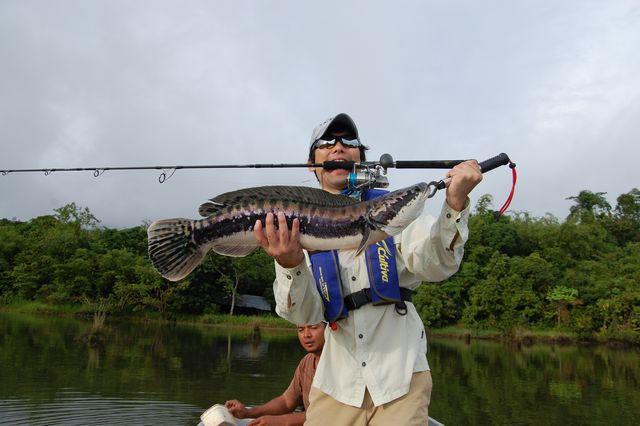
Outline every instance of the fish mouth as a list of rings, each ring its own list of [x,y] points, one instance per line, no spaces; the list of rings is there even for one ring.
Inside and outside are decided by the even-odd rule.
[[[390,193],[381,203],[367,212],[365,219],[373,229],[379,229],[390,235],[394,235],[401,231],[407,225],[417,217],[428,195],[428,185],[424,183],[419,183],[407,188]]]

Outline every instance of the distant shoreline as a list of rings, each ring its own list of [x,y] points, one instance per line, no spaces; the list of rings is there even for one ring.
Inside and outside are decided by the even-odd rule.
[[[526,345],[537,343],[574,345],[604,345],[610,347],[640,347],[639,343],[619,339],[601,338],[593,337],[588,339],[580,338],[573,332],[552,329],[544,330],[536,330],[521,328],[515,328],[511,330],[487,329],[472,329],[461,326],[452,326],[441,328],[426,328],[428,338],[449,338],[469,341],[478,340],[485,340],[498,341]],[[168,324],[186,324],[219,327],[230,327],[235,329],[254,330],[292,331],[296,328],[294,324],[274,315],[257,316],[220,314],[222,313],[195,315],[180,315],[168,318],[164,318],[157,313],[144,312],[139,314],[107,314],[108,320]],[[90,306],[79,304],[57,305],[50,305],[40,302],[27,301],[0,305],[0,312],[47,316],[71,317],[87,320],[91,320],[94,316],[94,312]]]

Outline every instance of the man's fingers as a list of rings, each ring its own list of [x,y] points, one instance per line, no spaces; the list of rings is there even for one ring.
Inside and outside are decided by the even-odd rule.
[[[268,242],[263,232],[263,228],[261,220],[257,220],[254,225],[253,232],[258,244],[264,248],[268,245]]]
[[[469,173],[474,172],[481,172],[479,164],[476,160],[469,160],[459,164],[455,166],[447,172],[446,177],[452,177],[457,175]]]
[[[284,243],[288,242],[289,238],[289,232],[285,214],[281,211],[277,213],[278,219],[278,228],[279,238],[282,243]]]
[[[278,242],[278,237],[275,230],[274,221],[274,217],[273,213],[268,213],[266,217],[266,237],[268,241],[269,245],[273,246],[277,244]]]
[[[299,236],[300,222],[298,218],[295,218],[293,221],[290,238],[290,241],[297,241],[299,240]]]

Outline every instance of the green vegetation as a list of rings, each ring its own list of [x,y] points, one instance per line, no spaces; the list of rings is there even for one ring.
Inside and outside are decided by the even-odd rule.
[[[173,320],[180,316],[220,313],[220,306],[231,305],[232,294],[237,283],[239,292],[265,296],[273,304],[272,283],[274,278],[273,261],[265,253],[257,252],[245,258],[227,258],[210,253],[201,266],[185,280],[175,284],[163,279],[153,268],[147,257],[146,226],[141,226],[120,230],[98,227],[99,222],[86,208],[82,209],[72,203],[55,210],[55,215],[39,217],[26,222],[0,219],[0,304],[27,309],[59,312],[80,310],[97,315],[103,312],[124,315],[150,315]]]
[[[551,330],[560,333],[558,339],[573,338],[622,341],[640,343],[640,190],[635,189],[618,197],[614,210],[601,194],[583,190],[578,196],[568,198],[575,202],[566,220],[562,223],[552,216],[534,218],[525,213],[496,217],[489,209],[490,196],[481,197],[469,222],[469,239],[466,245],[465,259],[459,272],[444,283],[426,283],[419,288],[414,303],[427,326],[439,328],[461,324],[472,331],[494,329],[503,335],[514,337],[542,336],[541,330]]]
[[[424,283],[414,297],[415,306],[428,327],[456,331],[451,333],[463,336],[510,336],[517,339],[548,335],[550,339],[582,339],[615,340],[640,343],[640,190],[634,189],[617,197],[617,205],[613,209],[601,193],[586,191],[570,198],[574,203],[566,220],[562,222],[550,215],[535,219],[525,212],[498,217],[490,210],[491,196],[481,196],[469,223],[469,238],[462,267],[454,277],[442,283]],[[164,319],[185,319],[206,323],[229,323],[229,317],[220,315],[222,306],[233,306],[234,292],[262,295],[273,304],[272,283],[274,276],[272,260],[261,251],[244,258],[229,258],[210,253],[202,265],[183,281],[175,283],[164,280],[152,267],[147,257],[146,226],[118,230],[102,227],[89,210],[71,203],[55,211],[55,215],[39,217],[26,222],[0,219],[0,303],[5,309],[94,315],[94,319],[109,314],[158,317]],[[273,318],[240,317],[233,320],[234,324],[282,327],[286,322]]]

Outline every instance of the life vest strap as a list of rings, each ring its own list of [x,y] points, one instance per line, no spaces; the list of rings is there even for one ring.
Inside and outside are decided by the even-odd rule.
[[[344,306],[350,311],[361,307],[373,301],[370,288],[366,288],[359,291],[350,294],[344,297]],[[400,291],[401,297],[402,302],[411,302],[413,293],[413,291],[406,288],[400,287]]]

